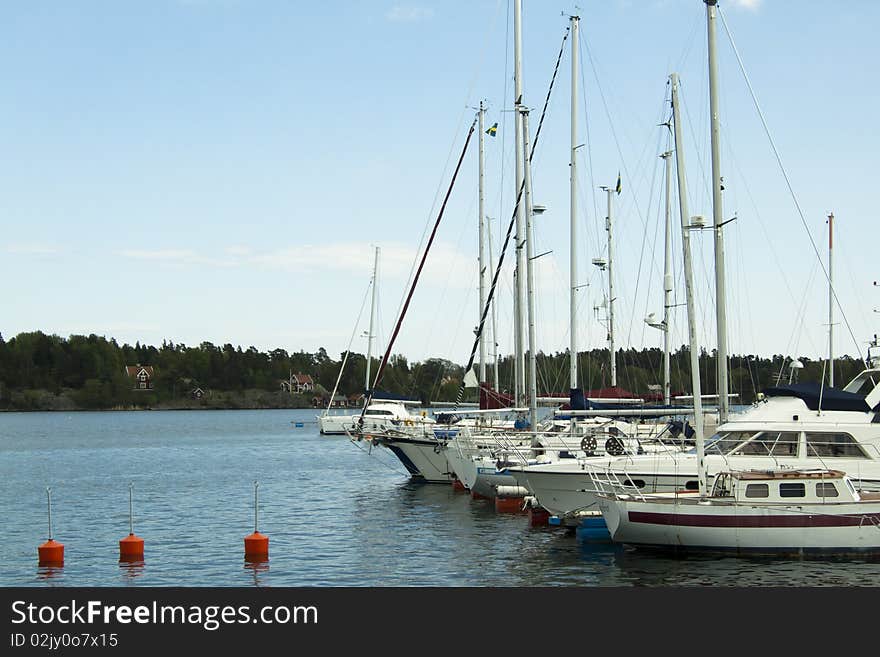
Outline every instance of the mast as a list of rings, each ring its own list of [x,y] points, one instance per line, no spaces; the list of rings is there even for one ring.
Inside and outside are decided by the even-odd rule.
[[[527,308],[528,332],[528,398],[530,417],[530,427],[533,432],[537,431],[536,348],[534,277],[534,255],[532,218],[534,214],[540,214],[539,210],[533,208],[531,193],[531,179],[529,157],[530,150],[528,121],[529,111],[527,107],[521,105],[519,110],[522,115],[523,143],[524,161],[524,202],[527,221],[526,230]]]
[[[497,330],[497,312],[494,297],[491,303],[492,322],[491,320],[492,333],[494,390],[499,391],[498,351]],[[489,266],[490,270],[494,271],[492,240],[491,224],[488,223],[489,217],[486,217],[488,245]]]
[[[828,217],[829,237],[828,264],[829,290],[829,306],[828,310],[829,324],[829,387],[834,387],[834,353],[833,330],[834,323],[833,302],[834,297],[833,286],[833,221],[834,217],[833,213],[829,213]]]
[[[613,254],[612,213],[612,196],[614,190],[603,185],[602,188],[607,193],[607,206],[606,227],[608,243],[607,247],[608,249],[607,270],[608,274],[608,342],[610,354],[611,380],[611,387],[617,387],[616,360],[616,353],[614,335],[614,300],[613,277]]]
[[[481,99],[479,111],[479,172],[478,227],[479,239],[478,258],[479,280],[479,312],[481,316],[486,300],[485,275],[486,271],[484,263],[485,243],[484,186],[484,143],[485,133],[484,126],[485,108]],[[479,384],[486,382],[486,349],[485,332],[481,332],[479,348]]]
[[[704,457],[703,417],[699,371],[699,354],[695,321],[696,313],[693,295],[694,286],[689,235],[687,196],[684,159],[681,134],[678,92],[678,74],[672,73],[670,77],[671,84],[676,162],[683,250],[688,326],[692,390],[694,401],[694,425],[698,466],[698,483],[700,497],[705,496],[707,491]]]
[[[514,198],[517,204],[516,215],[516,238],[515,250],[516,254],[514,311],[515,331],[515,400],[518,405],[523,398],[525,385],[524,339],[522,323],[523,277],[525,273],[525,262],[522,247],[525,239],[524,232],[525,214],[523,204],[520,200],[520,194],[524,181],[524,154],[522,150],[522,117],[519,110],[522,100],[522,58],[521,54],[522,44],[522,0],[514,0],[514,46],[515,98],[514,102],[515,128],[516,172],[515,181],[516,189]]]
[[[711,141],[713,188],[713,214],[714,236],[717,339],[717,382],[719,423],[723,423],[727,420],[729,409],[728,386],[725,271],[724,245],[722,228],[723,226],[720,163],[720,137],[715,28],[717,16],[717,0],[704,0],[707,11],[710,110],[711,120]]]
[[[671,404],[670,349],[671,315],[673,285],[672,264],[671,184],[671,169],[672,163],[670,157],[673,151],[668,151],[659,156],[664,160],[665,168],[665,224],[664,279],[664,312],[663,316],[664,350],[664,405]]]
[[[370,376],[372,352],[372,348],[374,336],[374,324],[377,293],[377,278],[378,270],[379,246],[375,247],[374,262],[372,285],[371,307],[369,329],[367,336],[368,340],[366,369],[365,380],[365,393],[370,394]]]
[[[571,30],[571,99],[570,112],[571,116],[570,137],[570,289],[570,390],[578,389],[578,365],[577,361],[578,345],[576,294],[577,289],[577,171],[576,150],[578,146],[577,139],[577,123],[579,31],[579,16],[570,16]]]

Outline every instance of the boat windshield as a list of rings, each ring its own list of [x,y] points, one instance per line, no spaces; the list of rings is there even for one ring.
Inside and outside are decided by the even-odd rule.
[[[720,432],[715,434],[705,441],[704,450],[706,454],[728,454],[734,451],[738,446],[747,441],[755,435],[756,431],[749,431],[745,432]],[[687,452],[691,454],[696,454],[696,447]]]

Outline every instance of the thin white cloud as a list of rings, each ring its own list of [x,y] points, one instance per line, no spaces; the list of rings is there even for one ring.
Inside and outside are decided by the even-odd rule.
[[[157,250],[124,250],[120,252],[121,256],[132,259],[149,261],[172,266],[206,265],[220,267],[233,267],[241,264],[241,258],[236,256],[226,257],[218,257],[204,256],[190,249],[159,249]]]
[[[350,242],[319,245],[304,245],[261,252],[242,245],[227,247],[206,256],[191,249],[123,250],[120,255],[127,258],[153,262],[170,266],[209,266],[226,268],[252,267],[318,276],[325,272],[347,273],[368,277],[373,265],[373,246],[360,242]],[[437,242],[427,260],[423,275],[425,279],[447,287],[466,287],[474,284],[476,264],[456,250],[453,245]],[[409,277],[418,256],[413,247],[401,244],[388,244],[380,246],[380,278],[404,280]]]
[[[434,15],[434,9],[409,5],[396,5],[386,13],[386,19],[392,22],[419,22],[431,19]]]
[[[763,0],[728,0],[732,6],[739,8],[747,9],[753,11],[757,11],[761,4]]]

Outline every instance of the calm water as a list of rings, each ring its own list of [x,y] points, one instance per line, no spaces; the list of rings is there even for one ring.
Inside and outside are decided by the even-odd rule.
[[[475,501],[445,485],[421,485],[411,482],[394,456],[383,448],[367,454],[344,437],[321,437],[314,422],[315,411],[266,410],[252,411],[53,413],[0,413],[0,586],[655,586],[688,585],[761,586],[875,586],[880,583],[880,564],[875,562],[670,558],[604,545],[580,543],[575,536],[557,528],[531,528],[525,515],[497,515],[491,502]],[[259,481],[259,530],[270,537],[270,562],[256,566],[243,562],[243,538],[254,530],[253,481]],[[134,531],[145,540],[145,563],[136,567],[118,564],[118,541],[128,534],[128,483],[134,482]],[[53,538],[65,544],[65,566],[59,570],[38,567],[36,547],[48,538],[45,486],[52,486]]]

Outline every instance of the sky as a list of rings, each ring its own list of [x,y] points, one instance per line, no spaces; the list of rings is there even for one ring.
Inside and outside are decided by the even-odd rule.
[[[487,125],[499,122],[497,137],[484,136],[486,213],[491,227],[494,263],[511,216],[514,194],[512,5],[508,0],[303,2],[263,0],[34,0],[0,3],[0,222],[0,274],[4,283],[0,330],[6,340],[23,331],[101,335],[131,344],[202,343],[294,351],[366,352],[374,247],[380,247],[374,353],[384,353],[480,102],[484,101]],[[877,328],[875,158],[880,152],[878,78],[880,4],[870,1],[721,0],[717,32],[724,219],[729,353],[828,356],[827,214],[834,212],[835,354],[861,355]],[[530,109],[530,135],[542,124],[531,167],[534,202],[547,208],[534,227],[535,309],[536,345],[545,352],[564,351],[569,338],[571,39],[566,39],[545,114],[544,105],[571,14],[580,15],[578,108],[577,315],[580,349],[605,347],[607,280],[591,259],[607,256],[605,191],[621,174],[622,193],[612,197],[615,340],[618,347],[660,347],[662,335],[643,321],[648,312],[662,314],[664,176],[660,154],[669,148],[669,73],[681,76],[684,153],[690,215],[712,216],[705,4],[699,0],[616,0],[573,3],[523,1],[523,101]],[[415,361],[437,356],[466,363],[478,317],[478,133],[473,133],[392,352]],[[716,346],[712,231],[693,232],[699,342],[709,350]],[[512,253],[507,252],[497,291],[497,344],[501,354],[513,352]],[[675,195],[673,345],[686,344],[679,221]]]

